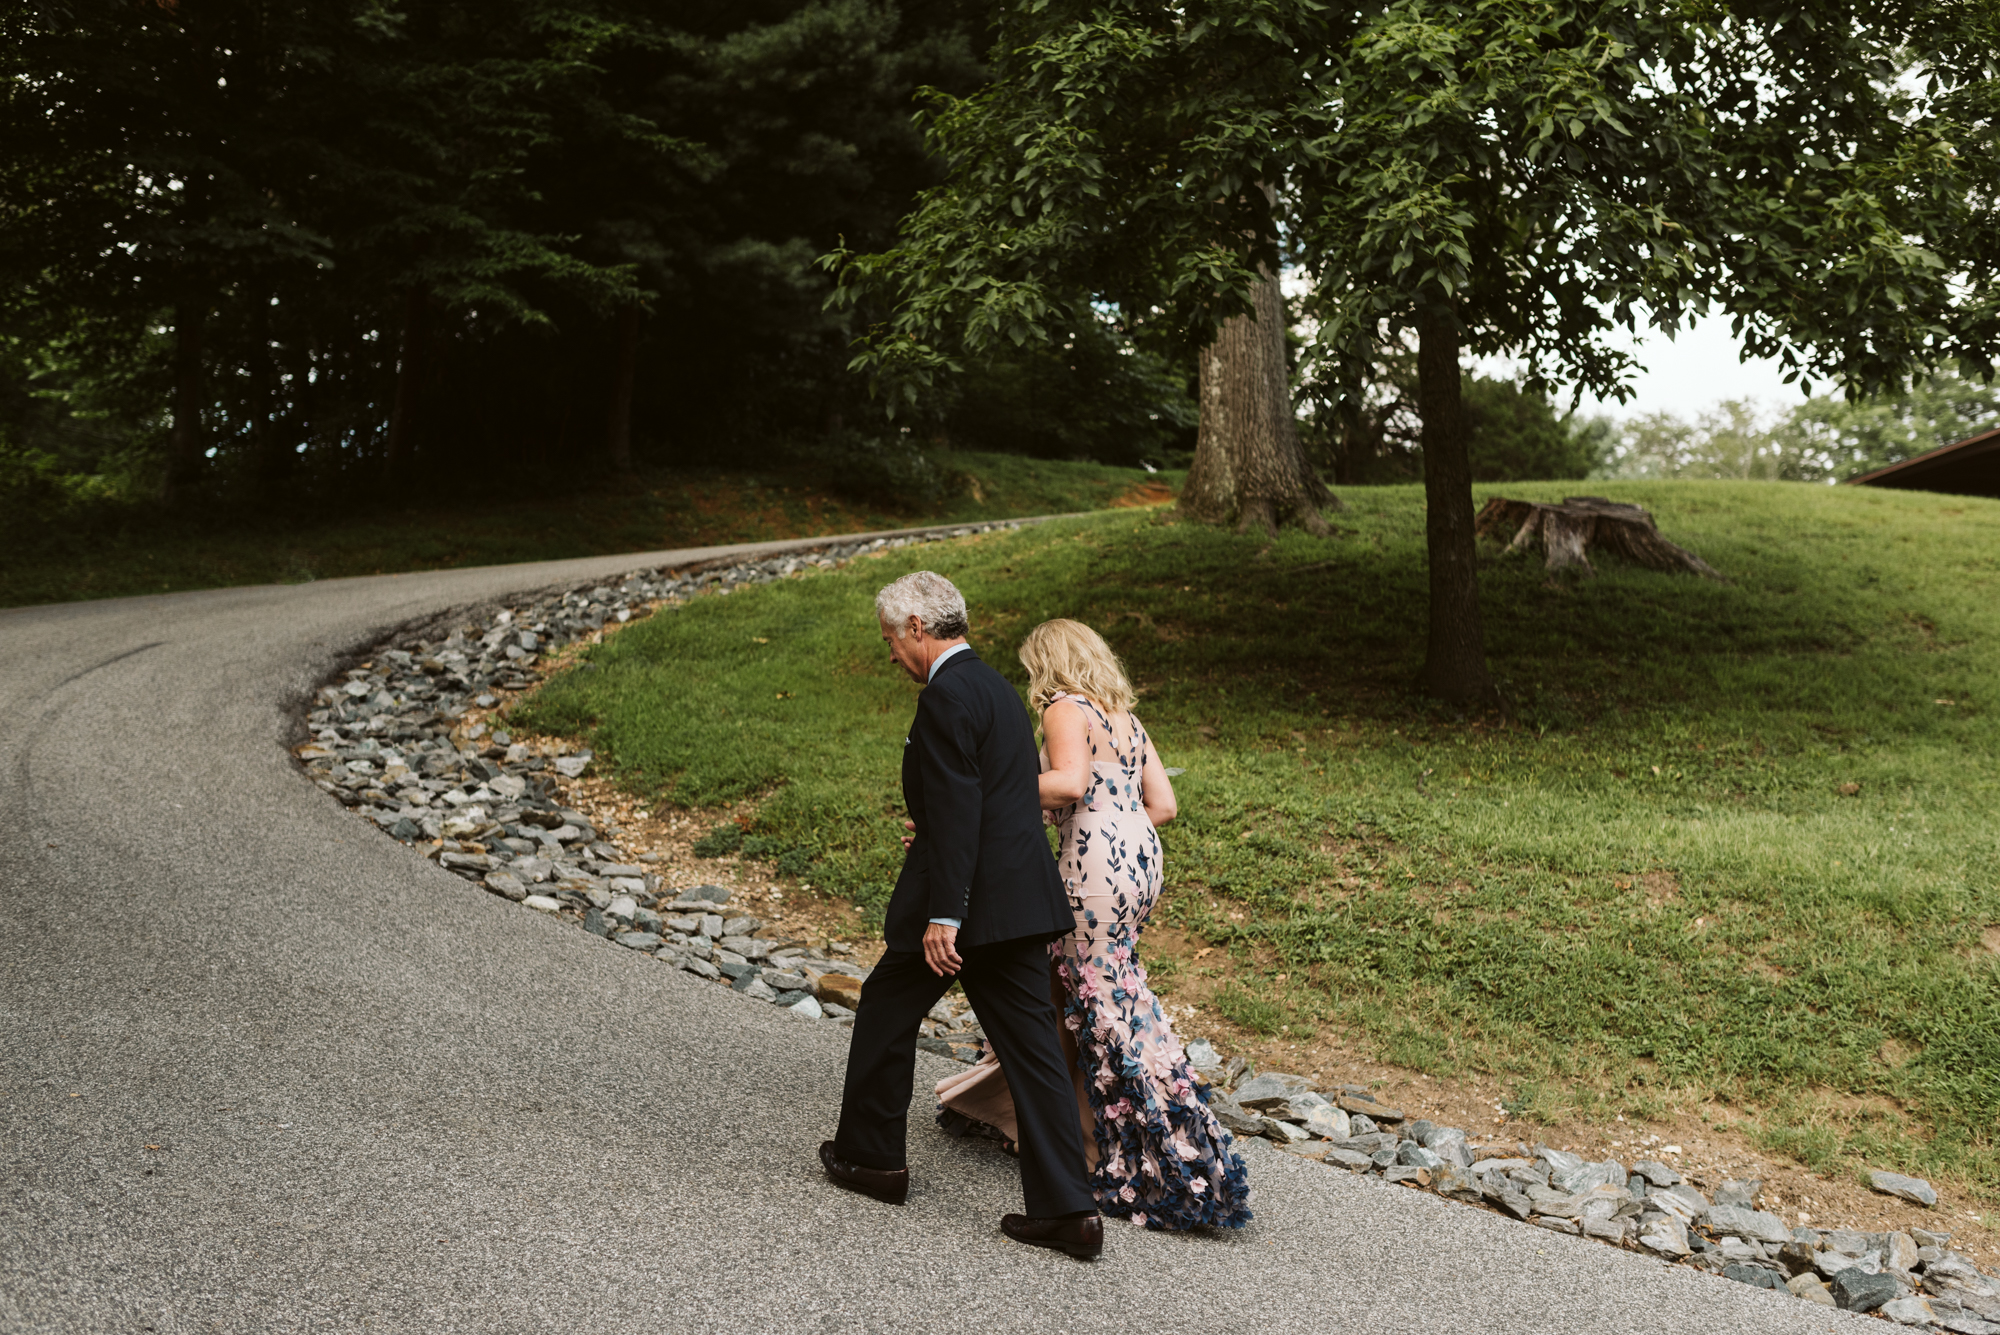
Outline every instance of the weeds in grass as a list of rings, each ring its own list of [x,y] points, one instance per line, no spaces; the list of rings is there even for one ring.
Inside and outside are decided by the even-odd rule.
[[[720,858],[739,852],[743,843],[743,832],[740,826],[726,822],[719,825],[692,844],[692,851],[695,856],[703,858]]]
[[[1225,1018],[1247,1030],[1262,1035],[1275,1035],[1285,1023],[1286,1010],[1280,1005],[1237,984],[1233,983],[1226,986],[1216,995],[1214,1003],[1217,1009]]]

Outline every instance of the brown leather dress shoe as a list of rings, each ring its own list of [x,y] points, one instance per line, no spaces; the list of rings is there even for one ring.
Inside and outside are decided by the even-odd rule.
[[[905,1203],[909,1186],[908,1168],[897,1170],[881,1170],[864,1167],[839,1158],[836,1154],[834,1142],[828,1139],[820,1147],[820,1158],[827,1174],[836,1184],[889,1204],[900,1205]]]
[[[1103,1247],[1103,1224],[1101,1216],[1095,1214],[1069,1219],[1034,1219],[1018,1214],[1006,1214],[1001,1221],[1002,1230],[1010,1238],[1027,1244],[1058,1249],[1073,1257],[1093,1260],[1100,1255]]]

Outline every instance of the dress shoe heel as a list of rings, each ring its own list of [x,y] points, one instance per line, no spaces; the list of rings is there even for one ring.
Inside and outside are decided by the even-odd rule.
[[[1067,1219],[1036,1219],[1017,1214],[1007,1214],[1001,1220],[1002,1232],[1016,1241],[1057,1250],[1077,1259],[1095,1259],[1101,1254],[1103,1247],[1103,1224],[1101,1216],[1095,1214]]]
[[[898,1170],[871,1169],[840,1158],[835,1152],[834,1141],[822,1142],[819,1153],[822,1164],[829,1178],[837,1185],[891,1205],[904,1205],[908,1196],[909,1176],[907,1168]]]

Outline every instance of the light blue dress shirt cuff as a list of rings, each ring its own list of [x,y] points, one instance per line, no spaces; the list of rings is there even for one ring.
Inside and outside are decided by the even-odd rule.
[[[956,930],[961,927],[961,919],[940,917],[930,919],[929,922],[935,924],[946,925]]]

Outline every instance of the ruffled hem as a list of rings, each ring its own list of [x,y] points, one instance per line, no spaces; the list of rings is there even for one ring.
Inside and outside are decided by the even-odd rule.
[[[1155,1231],[1184,1231],[1204,1227],[1239,1228],[1251,1221],[1247,1167],[1232,1147],[1232,1139],[1207,1109],[1205,1094],[1196,1109],[1172,1103],[1159,1121],[1110,1133],[1110,1122],[1098,1108],[1097,1138],[1104,1166],[1090,1177],[1102,1214],[1128,1218]],[[1169,1152],[1164,1159],[1155,1151],[1160,1173],[1154,1180],[1110,1171],[1113,1153],[1144,1162],[1143,1146],[1171,1146],[1178,1130],[1197,1151],[1195,1159],[1183,1161]],[[1212,1165],[1211,1173],[1199,1170]]]
[[[1208,1109],[1208,1088],[1199,1082],[1169,1030],[1152,1038],[1174,1054],[1167,1083],[1152,1078],[1121,1042],[1105,1040],[1091,1021],[1090,1004],[1078,994],[1099,992],[1073,975],[1065,992],[1065,1023],[1075,1036],[1094,1119],[1100,1166],[1089,1178],[1102,1212],[1164,1232],[1205,1227],[1239,1228],[1250,1221],[1248,1173],[1227,1132]],[[1135,966],[1112,994],[1166,1029],[1165,1019]],[[1065,960],[1065,970],[1077,970],[1075,960]],[[1119,962],[1129,964],[1128,943]]]

